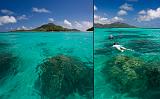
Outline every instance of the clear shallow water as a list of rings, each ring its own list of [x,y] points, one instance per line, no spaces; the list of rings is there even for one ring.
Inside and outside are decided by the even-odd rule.
[[[38,77],[37,69],[37,65],[41,64],[46,58],[49,58],[60,54],[72,56],[79,57],[81,61],[87,63],[87,66],[93,66],[93,33],[77,32],[65,32],[56,32],[52,33],[42,32],[38,33],[23,32],[22,33],[18,32],[19,33],[0,33],[0,53],[1,57],[0,58],[5,57],[11,62],[14,61],[11,66],[14,67],[10,69],[6,68],[3,67],[5,66],[0,66],[1,68],[2,73],[0,73],[1,77],[0,82],[0,99],[41,99],[41,96],[39,92],[35,89],[34,84]],[[80,99],[84,97],[81,97],[75,93],[75,96],[70,95],[68,99],[76,99],[74,98]],[[3,63],[5,64],[9,65],[9,63],[5,62]],[[12,57],[11,59],[7,57]],[[16,61],[13,60],[16,59]],[[3,60],[0,61],[3,62]]]
[[[127,95],[127,93],[124,94],[120,93],[113,89],[113,84],[112,84],[104,79],[107,78],[102,74],[102,70],[105,65],[106,67],[106,61],[110,60],[113,57],[120,55],[126,55],[139,58],[140,59],[149,63],[149,62],[154,63],[160,63],[160,29],[151,29],[131,28],[118,28],[102,29],[96,28],[94,34],[95,39],[94,40],[94,47],[95,45],[94,52],[95,53],[94,60],[94,98],[97,99],[138,99],[138,97],[132,97]],[[134,50],[132,51],[126,51],[122,53],[117,51],[116,49],[112,48],[112,46],[114,42],[117,42],[125,47]],[[158,99],[160,90],[156,90],[155,98],[150,98],[153,99]],[[108,38],[111,33],[114,37],[114,39],[112,40],[108,39]],[[151,96],[149,93],[148,96]],[[156,96],[157,94],[157,98]]]

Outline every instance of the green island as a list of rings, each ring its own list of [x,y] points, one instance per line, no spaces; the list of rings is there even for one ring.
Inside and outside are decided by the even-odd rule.
[[[105,24],[96,23],[93,25],[97,28],[136,28],[138,27],[134,26],[124,23],[120,22],[113,22],[115,23]]]
[[[57,25],[53,23],[47,23],[49,24],[45,24],[33,29],[29,30],[22,29],[20,30],[13,30],[10,32],[16,32],[29,31],[39,31],[37,32],[42,31],[46,32],[57,31],[69,31],[67,32],[74,31],[81,31],[77,29],[71,29],[65,28],[62,26]]]

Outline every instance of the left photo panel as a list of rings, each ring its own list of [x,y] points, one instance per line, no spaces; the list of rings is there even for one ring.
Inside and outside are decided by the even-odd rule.
[[[0,99],[93,99],[93,88],[94,84],[93,65],[93,0],[13,0],[15,1],[7,0],[1,0],[0,3]]]

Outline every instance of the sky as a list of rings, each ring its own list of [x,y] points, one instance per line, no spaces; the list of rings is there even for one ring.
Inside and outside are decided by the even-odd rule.
[[[94,0],[94,23],[109,24],[115,22],[122,22],[127,23],[131,25],[134,25],[139,27],[154,28],[160,28],[160,0]]]
[[[0,0],[0,32],[4,31],[8,31],[18,29],[31,29],[39,26],[43,24],[50,23],[50,22],[63,26],[67,28],[75,28],[83,31],[93,26],[93,21],[92,23],[93,17],[93,0]]]

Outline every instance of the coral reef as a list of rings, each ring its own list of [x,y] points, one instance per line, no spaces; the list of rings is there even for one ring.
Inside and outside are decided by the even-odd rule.
[[[93,89],[93,68],[88,67],[82,62],[78,59],[74,57],[67,56],[61,55],[60,55],[47,59],[48,60],[41,64],[40,63],[40,68],[41,72],[39,76],[40,89],[41,93],[51,99],[55,98],[56,97],[60,98],[64,98],[71,94],[73,94],[76,92],[83,96],[86,96],[90,97],[91,98],[93,94],[92,95]],[[89,92],[91,95],[89,96]]]
[[[124,55],[119,55],[115,57],[110,59],[111,60],[107,61],[105,66],[102,70],[102,72],[107,82],[109,82],[113,85],[113,89],[118,92],[121,93],[126,93],[130,96],[136,97],[140,97],[143,99],[150,99],[145,95],[147,94],[151,91],[159,90],[160,88],[160,72],[156,65],[152,63],[148,63],[138,58]]]

